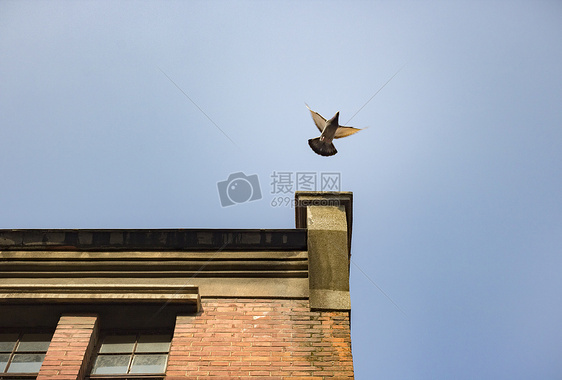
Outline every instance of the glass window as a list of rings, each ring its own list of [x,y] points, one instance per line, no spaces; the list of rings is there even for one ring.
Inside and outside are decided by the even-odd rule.
[[[142,334],[132,335],[106,335],[101,341],[91,374],[92,379],[99,375],[119,375],[136,374],[153,375],[164,374],[166,369],[171,341],[171,334]]]
[[[168,354],[161,354],[155,355],[149,354],[147,355],[136,355],[133,360],[130,372],[131,373],[139,374],[144,373],[164,373],[166,367]]]
[[[16,345],[18,340],[19,334],[0,334],[0,352],[12,352]]]
[[[137,347],[136,352],[169,352],[171,341],[171,335],[141,335],[139,338]]]
[[[45,357],[45,354],[15,354],[12,358],[10,365],[7,372],[12,373],[38,373],[42,363]]]
[[[5,372],[5,370],[9,361],[10,355],[11,354],[0,354],[0,372]]]
[[[131,359],[130,355],[99,355],[96,360],[93,371],[93,374],[127,374],[130,360]]]
[[[24,334],[20,339],[17,349],[18,352],[46,352],[49,346],[51,338],[51,334]]]
[[[44,359],[53,334],[12,333],[14,334],[0,334],[0,374],[33,374],[38,373]]]
[[[136,339],[136,335],[125,335],[121,336],[117,335],[118,336],[107,336],[104,340],[102,345],[100,349],[100,353],[132,353],[134,349]]]

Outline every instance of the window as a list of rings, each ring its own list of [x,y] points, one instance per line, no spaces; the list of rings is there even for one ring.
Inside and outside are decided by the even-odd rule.
[[[171,334],[140,334],[134,335],[106,335],[101,341],[94,363],[90,378],[106,378],[110,375],[121,378],[130,375],[138,376],[147,375],[164,375],[166,370],[171,341]]]
[[[0,379],[9,378],[21,378],[30,377],[34,378],[39,371],[49,346],[53,334],[21,333],[14,333],[8,334],[2,333],[0,336]]]

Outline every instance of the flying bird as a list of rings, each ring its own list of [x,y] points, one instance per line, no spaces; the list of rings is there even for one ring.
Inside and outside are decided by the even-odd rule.
[[[320,137],[308,140],[309,145],[315,153],[324,156],[329,156],[336,155],[337,151],[331,140],[349,136],[359,131],[362,129],[339,125],[339,111],[329,120],[327,120],[318,113],[310,109],[310,107],[305,103],[306,106],[310,111],[314,122],[321,133]]]

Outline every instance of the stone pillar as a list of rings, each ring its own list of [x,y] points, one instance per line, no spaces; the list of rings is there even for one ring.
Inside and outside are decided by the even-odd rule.
[[[89,359],[94,349],[98,327],[98,317],[95,315],[65,315],[61,316],[37,378],[39,380],[55,379],[60,380],[79,380],[85,377]]]
[[[308,228],[309,287],[310,308],[314,310],[350,310],[349,279],[349,268],[351,229],[352,193],[348,192],[341,193],[329,192],[299,192],[295,193],[296,201],[296,218],[297,228]]]

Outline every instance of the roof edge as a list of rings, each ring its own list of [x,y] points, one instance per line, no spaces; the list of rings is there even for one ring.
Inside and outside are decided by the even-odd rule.
[[[185,251],[200,250],[221,251],[244,250],[286,250],[307,251],[307,230],[302,228],[292,229],[187,229],[179,228],[177,229],[0,229],[0,250],[63,250],[86,251],[128,250],[149,251],[153,250],[164,251]]]

